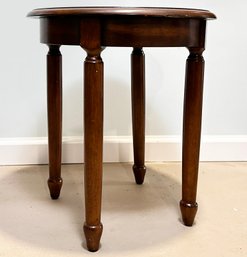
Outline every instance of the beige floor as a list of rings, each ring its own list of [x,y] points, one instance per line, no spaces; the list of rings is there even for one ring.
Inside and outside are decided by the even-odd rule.
[[[119,257],[125,256],[158,257],[174,257],[178,256],[199,257],[232,257],[247,256],[247,163],[201,163],[198,193],[199,210],[196,217],[195,225],[190,229],[181,224],[178,203],[180,198],[181,178],[181,163],[164,163],[162,164],[148,164],[148,171],[144,186],[138,186],[134,184],[130,164],[104,164],[104,171],[103,207],[102,218],[104,225],[104,232],[101,240],[102,244],[100,251],[96,253],[88,253],[84,247],[82,231],[83,217],[83,165],[63,165],[63,172],[64,184],[60,200],[54,201],[49,199],[46,183],[47,175],[47,166],[9,167],[0,167],[0,257],[33,257],[96,256]]]

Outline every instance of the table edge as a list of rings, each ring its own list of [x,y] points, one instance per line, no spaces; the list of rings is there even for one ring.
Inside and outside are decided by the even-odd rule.
[[[103,6],[105,7],[63,7],[45,8],[41,8],[35,9],[27,14],[27,17],[34,17],[38,18],[47,17],[73,16],[138,16],[155,17],[178,18],[187,18],[210,19],[216,19],[216,16],[211,12],[207,10],[198,9],[178,8],[153,7],[109,7]]]

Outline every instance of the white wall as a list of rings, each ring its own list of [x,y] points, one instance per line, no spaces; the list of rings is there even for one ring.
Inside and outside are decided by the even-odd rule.
[[[35,8],[57,6],[102,5],[102,1],[98,0],[73,1],[27,0],[20,3],[10,0],[1,5],[0,28],[1,33],[0,64],[0,145],[5,146],[5,142],[11,139],[46,137],[46,72],[45,62],[47,47],[39,43],[39,21],[25,17],[28,12]],[[190,7],[208,9],[216,14],[219,19],[208,22],[206,50],[204,54],[206,62],[203,121],[203,135],[228,135],[246,140],[242,135],[247,135],[247,63],[247,46],[246,17],[247,1],[239,0],[234,5],[231,0],[219,1],[212,0],[182,1],[165,1],[157,0],[152,2],[152,6]],[[152,136],[172,136],[181,134],[182,124],[182,109],[185,61],[189,51],[180,48],[158,49],[145,48],[146,58],[147,114],[146,134]],[[108,48],[102,54],[105,64],[105,136],[131,136],[130,84],[130,71],[129,60],[131,48]],[[82,136],[82,64],[86,54],[78,47],[72,47],[62,46],[64,78],[64,109],[63,132],[64,136]],[[146,0],[110,1],[105,0],[103,5],[142,6],[150,6],[150,1]],[[3,155],[5,150],[0,147],[0,151]]]

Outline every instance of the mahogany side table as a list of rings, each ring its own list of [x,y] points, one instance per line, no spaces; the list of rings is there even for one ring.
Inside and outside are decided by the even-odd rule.
[[[52,199],[58,199],[62,185],[61,170],[62,114],[62,57],[59,49],[61,45],[79,45],[86,51],[87,55],[84,64],[84,118],[85,202],[85,216],[84,231],[89,252],[98,250],[103,227],[101,221],[102,167],[103,123],[103,62],[101,58],[101,53],[106,46],[127,47],[132,47],[131,64],[132,110],[134,161],[133,170],[137,184],[142,184],[146,170],[144,162],[145,126],[145,75],[143,47],[186,47],[190,51],[186,66],[183,131],[182,182],[182,198],[180,205],[184,225],[192,226],[197,209],[196,197],[199,157],[203,88],[204,60],[202,54],[205,48],[205,32],[207,19],[216,19],[214,14],[206,10],[163,8],[79,7],[72,8],[57,8],[35,9],[27,16],[40,18],[41,28],[41,43],[47,44],[49,48],[47,59],[48,126],[49,152],[49,175],[48,184]]]

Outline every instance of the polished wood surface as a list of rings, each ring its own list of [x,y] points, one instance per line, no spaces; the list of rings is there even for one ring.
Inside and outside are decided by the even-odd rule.
[[[187,47],[190,53],[186,65],[186,73],[184,99],[183,143],[182,178],[182,198],[180,205],[184,225],[192,226],[198,206],[196,200],[201,128],[204,62],[202,55],[205,48],[205,39],[206,23],[208,19],[214,19],[215,15],[208,11],[191,9],[157,8],[84,7],[78,8],[56,8],[36,9],[27,15],[31,17],[39,17],[41,25],[41,42],[49,46],[47,61],[48,87],[48,113],[50,176],[48,182],[52,199],[58,199],[62,184],[61,173],[62,101],[62,84],[61,55],[59,49],[60,45],[79,45],[86,51],[87,55],[84,64],[84,118],[85,202],[85,216],[84,231],[89,251],[98,251],[103,227],[101,220],[102,172],[103,124],[103,62],[101,54],[105,47],[110,46],[132,47],[131,62],[131,83],[134,160],[133,170],[137,184],[142,184],[146,172],[145,161],[145,59],[143,47]]]
[[[81,45],[87,53],[87,56],[84,63],[84,146],[84,159],[85,165],[84,169],[85,199],[85,215],[84,232],[87,239],[87,246],[90,251],[97,251],[99,247],[99,243],[103,227],[101,223],[101,208],[102,186],[102,168],[103,136],[103,62],[100,55],[102,50],[99,40],[100,36],[100,24],[96,21],[92,19],[87,19],[86,21],[81,23],[81,28],[84,32],[84,36],[81,40]]]
[[[119,16],[123,15],[124,16],[136,16],[157,17],[180,18],[187,18],[212,19],[216,18],[214,14],[206,10],[195,9],[179,8],[145,7],[65,7],[59,8],[44,8],[36,9],[32,11],[28,14],[29,17],[33,17],[64,16],[87,16],[85,15],[94,16]]]
[[[182,199],[180,202],[180,206],[184,224],[188,226],[192,226],[198,207],[196,200],[197,183],[198,173],[199,158],[200,146],[201,124],[202,105],[203,95],[204,60],[202,56],[203,48],[189,48],[190,54],[187,60],[186,69],[184,104],[183,140],[182,163]]]
[[[142,184],[144,180],[146,169],[144,164],[145,160],[145,56],[142,48],[134,48],[131,55],[131,79],[132,113],[133,139],[133,143],[134,161],[133,169],[135,180],[137,184]]]
[[[47,55],[47,97],[48,119],[48,134],[49,156],[49,174],[48,185],[50,190],[50,194],[52,199],[58,199],[62,185],[61,170],[62,141],[62,57],[59,49],[61,45],[49,45],[49,51]]]

